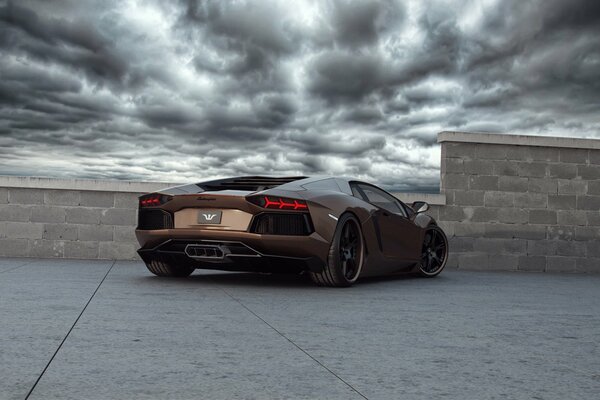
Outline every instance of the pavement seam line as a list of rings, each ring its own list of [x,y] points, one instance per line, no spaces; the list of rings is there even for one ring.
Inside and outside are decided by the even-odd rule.
[[[19,265],[15,267],[0,271],[0,273],[3,273],[16,270],[17,269],[27,265],[30,264],[34,263],[37,260],[33,260],[26,262],[23,264]]]
[[[237,298],[233,296],[222,287],[217,284],[218,287],[228,296],[239,304],[249,312],[265,324],[274,331],[315,362],[334,376],[340,381],[363,398],[367,400],[369,399],[358,390],[345,380],[305,350],[272,325],[249,308],[244,304]]]
[[[116,263],[117,260],[114,260],[106,273],[98,285],[70,328],[67,333],[50,359],[41,373],[38,377],[26,396],[25,399],[26,400],[30,397],[37,385],[47,370],[57,354],[60,350],[68,337],[94,297],[112,269]]]

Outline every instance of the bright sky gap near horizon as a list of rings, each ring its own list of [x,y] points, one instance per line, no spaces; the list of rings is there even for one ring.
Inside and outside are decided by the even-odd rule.
[[[600,137],[600,2],[579,0],[385,1],[164,1],[0,0],[0,174],[11,175],[175,181],[194,181],[236,175],[270,174],[274,175],[323,174],[354,176],[397,190],[438,192],[439,185],[439,150],[435,135],[442,130],[484,131],[557,136]]]

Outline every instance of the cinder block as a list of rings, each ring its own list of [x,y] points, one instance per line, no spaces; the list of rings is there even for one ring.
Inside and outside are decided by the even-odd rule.
[[[577,176],[577,165],[573,164],[550,164],[548,167],[549,177],[553,178],[568,179],[575,179]]]
[[[457,253],[451,253],[448,255],[448,259],[445,268],[456,269],[458,268],[459,256]]]
[[[485,225],[485,237],[500,238],[510,238],[525,239],[538,240],[546,238],[546,226],[538,225],[526,225],[493,223]]]
[[[465,217],[464,207],[454,206],[447,206],[440,209],[440,221],[464,221]]]
[[[589,181],[588,184],[587,190],[587,194],[592,195],[600,195],[600,180],[596,181]],[[578,194],[585,194],[583,193],[575,193]]]
[[[586,211],[587,225],[590,226],[600,226],[600,211]]]
[[[54,240],[76,240],[78,232],[76,225],[58,224],[44,224],[43,239]]]
[[[557,179],[539,178],[529,178],[528,190],[531,192],[540,193],[551,193],[555,194],[558,193],[558,188]]]
[[[557,250],[559,240],[527,240],[527,249],[526,254],[532,256],[548,256],[555,255]]]
[[[548,204],[548,194],[544,193],[514,193],[514,206],[521,208],[546,208]]]
[[[547,231],[547,236],[549,240],[567,240],[569,241],[574,239],[575,235],[575,226],[548,226]]]
[[[556,211],[550,210],[544,210],[534,209],[529,211],[529,222],[532,224],[536,224],[557,225],[557,215]]]
[[[44,200],[44,192],[38,189],[20,188],[9,188],[8,193],[8,202],[12,204],[43,204]]]
[[[586,249],[586,243],[582,242],[574,241],[557,241],[557,248],[556,255],[561,256],[586,257],[587,250]]]
[[[468,189],[468,176],[463,174],[446,174],[441,176],[441,190],[452,189],[459,189],[464,190]]]
[[[523,239],[518,239],[488,238],[480,237],[474,239],[473,248],[474,252],[480,252],[490,254],[527,254],[527,241]]]
[[[576,208],[579,210],[585,210],[600,211],[600,196],[582,195],[578,195],[576,201]]]
[[[520,256],[518,263],[518,270],[524,271],[535,272],[541,272],[545,271],[546,265],[546,256]]]
[[[571,225],[575,226],[576,225],[583,226],[587,225],[588,220],[587,215],[585,211],[566,211],[562,210],[557,212],[557,221],[558,225]]]
[[[75,241],[66,241],[64,247],[64,253],[66,258],[89,259],[97,259],[99,252],[99,246],[98,242],[92,241],[93,242]]]
[[[578,165],[578,176],[586,180],[599,180],[600,178],[600,165]]]
[[[461,206],[484,206],[484,191],[471,190],[467,191],[455,190],[453,194],[454,196],[454,200],[453,204]]]
[[[476,159],[487,159],[498,160],[507,159],[507,154],[513,146],[494,144],[477,144],[476,151]]]
[[[65,208],[61,207],[49,206],[44,205],[40,206],[35,206],[31,207],[31,222],[39,222],[58,223],[65,222]]]
[[[464,157],[472,158],[476,151],[477,145],[474,143],[453,143],[444,142],[442,145],[442,157],[447,158],[466,158]]]
[[[138,197],[142,194],[140,193],[119,193],[114,193],[114,207],[117,208],[137,209],[139,205],[139,201]]]
[[[467,219],[473,222],[491,222],[499,220],[498,215],[498,208],[475,207],[477,208],[465,208],[465,212]]]
[[[448,244],[450,251],[455,252],[468,252],[473,251],[473,244],[475,239],[470,237],[451,237]]]
[[[518,267],[519,256],[515,255],[499,254],[489,255],[488,262],[488,269],[496,271],[516,271]]]
[[[25,257],[29,256],[29,248],[30,244],[28,239],[6,238],[2,238],[0,241],[0,256],[7,257]]]
[[[594,164],[599,165],[600,163],[600,150],[595,149],[591,149],[590,151],[589,149],[589,160],[590,164]]]
[[[114,241],[119,242],[124,242],[137,243],[135,232],[135,226],[114,226],[114,234],[113,232]]]
[[[101,223],[105,225],[136,225],[137,213],[134,209],[118,209],[114,208],[110,209],[102,210],[101,215]]]
[[[576,195],[560,195],[548,194],[548,208],[554,210],[574,210],[576,207]]]
[[[574,239],[578,241],[589,241],[591,240],[596,241],[598,246],[600,246],[600,227],[586,226],[587,227],[575,226],[575,232]]]
[[[523,224],[528,222],[528,212],[525,210],[517,208],[498,208],[498,218],[499,222],[503,223],[516,224]]]
[[[576,272],[576,264],[577,258],[573,257],[568,257],[556,256],[554,257],[547,257],[546,272],[562,272],[560,273],[569,272]]]
[[[574,180],[558,179],[558,194],[586,194],[588,191],[588,181],[578,180]],[[600,190],[600,184],[599,187]]]
[[[48,258],[64,258],[64,241],[58,240],[48,240],[40,239],[38,240],[33,240],[30,244],[31,247],[29,256],[33,257]]]
[[[589,159],[589,151],[586,149],[564,148],[560,148],[560,156],[559,161],[562,163],[587,164]]]
[[[101,216],[102,210],[97,208],[87,208],[83,207],[68,208],[66,211],[66,222],[70,223],[81,224],[99,224]]]
[[[80,191],[62,190],[45,190],[45,203],[50,205],[79,206],[80,198]]]
[[[514,161],[502,160],[493,160],[493,175],[502,176],[518,176],[519,172],[518,167],[518,163]]]
[[[577,272],[590,273],[600,273],[600,258],[577,258]]]
[[[81,191],[81,206],[92,207],[110,208],[114,207],[114,192],[90,191]]]
[[[559,162],[559,148],[545,147],[527,147],[529,157],[524,158],[527,159],[531,159],[532,161]]]
[[[519,162],[518,164],[519,176],[524,177],[542,177],[546,176],[547,164],[539,162]]]
[[[494,175],[493,168],[493,162],[488,160],[465,160],[463,165],[465,173],[473,175]]]
[[[106,225],[78,225],[78,239],[81,241],[113,241],[113,227]]]
[[[461,237],[482,237],[485,232],[485,223],[456,223],[454,226],[454,235]]]
[[[8,189],[6,188],[0,188],[0,204],[4,204],[8,203]]]
[[[455,226],[460,225],[462,224],[460,222],[452,221],[441,221],[439,218],[437,221],[439,226],[441,227],[447,236],[447,237],[451,237],[455,235],[454,230]]]
[[[490,191],[486,191],[484,194],[484,205],[487,207],[512,207],[514,204],[514,194],[510,192]]]
[[[491,190],[495,191],[498,190],[498,185],[499,179],[497,176],[477,175],[471,175],[469,178],[469,188],[472,190]]]
[[[498,188],[500,191],[513,192],[526,192],[528,189],[528,178],[520,177],[505,176],[501,176],[498,180]]]
[[[586,253],[587,257],[591,257],[600,258],[600,246],[597,240],[593,240],[586,242]]]
[[[0,207],[0,221],[26,222],[30,220],[31,212],[31,207],[14,204],[2,204]]]
[[[463,158],[442,158],[440,168],[441,174],[450,173],[458,173],[460,174],[464,172],[463,162]]]
[[[35,239],[41,239],[43,231],[43,224],[39,224],[27,222],[0,222],[0,228],[4,235],[8,238],[12,238]]]
[[[463,254],[459,254],[458,268],[468,270],[488,270],[488,254],[466,253]]]
[[[132,243],[101,242],[99,244],[99,258],[103,259],[122,260],[138,259],[138,256],[136,252],[136,245]]]

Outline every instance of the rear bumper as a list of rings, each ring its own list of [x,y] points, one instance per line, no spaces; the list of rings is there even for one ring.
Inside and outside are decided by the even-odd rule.
[[[196,268],[241,271],[287,272],[292,273],[309,270],[315,272],[321,271],[325,263],[329,249],[329,243],[316,233],[305,236],[279,235],[263,235],[237,231],[185,229],[168,229],[164,230],[136,230],[136,236],[143,247],[137,252],[146,263],[155,258]],[[222,258],[194,257],[195,253],[186,252],[187,245],[194,246],[212,245],[222,249]]]

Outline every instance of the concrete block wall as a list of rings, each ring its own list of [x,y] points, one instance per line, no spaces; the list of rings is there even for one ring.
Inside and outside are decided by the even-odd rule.
[[[592,140],[501,135],[472,134],[456,132],[442,132],[437,139],[442,144],[441,175],[441,190],[446,196],[446,206],[441,209],[439,218],[450,237],[451,256],[449,261],[451,266],[463,269],[513,270],[560,272],[600,272],[600,140]]]
[[[9,257],[77,258],[86,259],[137,259],[137,243],[134,232],[137,221],[138,195],[173,185],[167,183],[121,182],[82,180],[71,180],[21,177],[0,177],[0,256]]]

